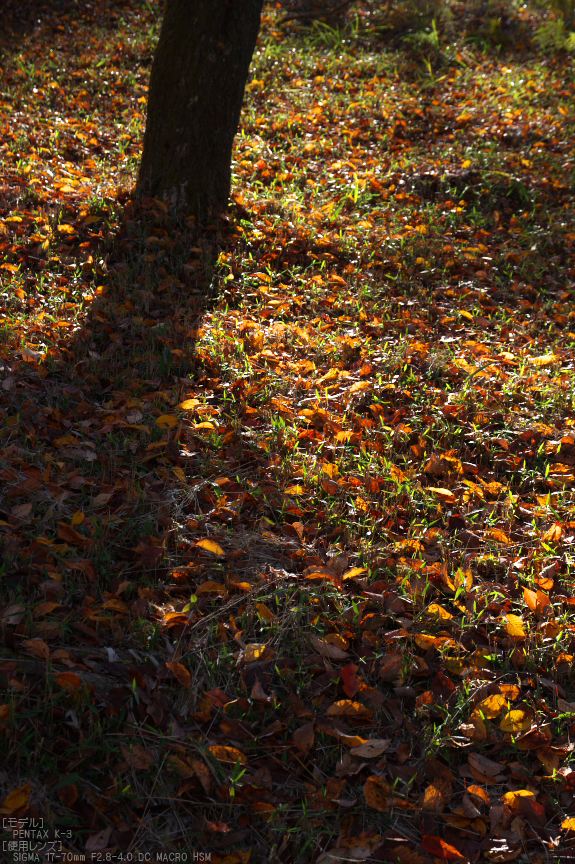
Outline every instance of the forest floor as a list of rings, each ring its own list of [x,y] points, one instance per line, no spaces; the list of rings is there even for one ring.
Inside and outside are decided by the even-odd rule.
[[[537,41],[538,28],[556,26],[528,7],[488,14],[475,3],[445,5],[428,29],[403,6],[350,12],[345,29],[286,17],[279,5],[266,11],[235,148],[233,204],[208,225],[173,218],[160,200],[132,198],[144,127],[147,84],[161,13],[158,0],[62,0],[47,7],[5,0],[0,35],[0,532],[2,547],[0,682],[0,799],[6,856],[23,853],[10,827],[43,819],[62,861],[121,861],[210,860],[215,864],[370,861],[406,864],[567,860],[575,855],[575,514],[575,305],[575,69],[571,55]]]

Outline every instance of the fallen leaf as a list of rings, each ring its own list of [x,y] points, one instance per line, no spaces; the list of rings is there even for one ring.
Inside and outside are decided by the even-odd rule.
[[[364,743],[351,749],[350,754],[355,757],[363,759],[364,758],[377,758],[385,752],[389,747],[391,740],[389,739],[369,739]]]
[[[139,744],[127,744],[121,743],[121,749],[124,760],[129,767],[135,770],[142,770],[147,771],[154,762],[154,755],[146,748]]]
[[[314,723],[308,723],[296,729],[292,736],[294,741],[300,750],[306,753],[310,750],[314,743]]]
[[[188,670],[180,662],[167,661],[165,665],[173,674],[181,685],[188,689],[192,686],[192,678]]]
[[[371,719],[373,716],[373,711],[360,703],[349,700],[341,700],[332,704],[327,710],[327,716],[342,716],[366,719]]]
[[[217,760],[221,762],[235,764],[239,762],[241,764],[246,764],[248,758],[239,750],[231,746],[215,745],[209,746],[209,751]]]
[[[334,660],[340,660],[347,659],[349,655],[348,653],[320,638],[310,635],[310,640],[315,649],[323,656],[327,657]]]
[[[31,793],[31,788],[30,784],[27,784],[14,790],[5,798],[0,806],[0,813],[5,814],[10,814],[24,807],[29,801]]]
[[[212,553],[218,556],[224,556],[225,554],[223,548],[215,541],[207,538],[196,542],[195,546],[203,549]]]

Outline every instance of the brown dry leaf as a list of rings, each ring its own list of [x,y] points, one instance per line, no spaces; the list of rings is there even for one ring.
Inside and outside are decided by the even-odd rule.
[[[50,657],[50,650],[46,642],[38,638],[32,638],[34,639],[27,640],[22,643],[22,647],[28,652],[39,658],[48,660]]]
[[[65,671],[58,674],[55,679],[56,683],[63,689],[66,689],[72,691],[80,689],[83,683],[81,678],[77,673],[70,671]]]
[[[379,811],[384,811],[390,808],[393,797],[391,789],[387,783],[381,778],[377,776],[370,776],[364,785],[363,790],[366,801],[369,806]]]
[[[102,608],[117,612],[121,614],[128,615],[130,614],[130,610],[128,606],[121,600],[116,598],[112,598],[104,602]]]
[[[176,678],[181,685],[188,689],[192,686],[192,678],[185,666],[178,662],[173,661],[171,662],[166,662],[166,666]]]
[[[30,784],[27,784],[14,790],[6,797],[0,806],[0,813],[9,815],[25,806],[29,801],[31,793],[31,788]]]
[[[421,801],[421,806],[424,811],[431,812],[440,813],[444,810],[446,801],[440,788],[432,782],[425,788]]]
[[[224,556],[225,553],[222,547],[215,541],[209,538],[205,538],[195,543],[195,546],[218,556]]]
[[[134,744],[128,745],[121,742],[121,749],[124,760],[129,767],[135,770],[148,770],[154,761],[154,756],[150,751],[140,744]]]
[[[247,764],[247,757],[239,750],[231,746],[213,745],[209,747],[210,753],[220,762],[235,764],[239,762],[241,764]]]
[[[536,754],[538,759],[544,766],[548,774],[549,775],[553,775],[559,768],[564,754],[550,747],[544,747],[537,749]]]
[[[262,602],[255,603],[255,607],[258,613],[263,619],[268,621],[272,621],[276,619],[276,615]]]
[[[391,739],[368,739],[368,740],[350,750],[351,755],[358,758],[365,759],[377,758],[387,750],[391,742]]]
[[[509,701],[514,701],[519,698],[521,691],[519,685],[509,684],[501,684],[499,688],[503,696]]]
[[[61,604],[57,602],[53,601],[45,601],[37,606],[34,610],[33,614],[34,618],[39,618],[48,615],[56,609],[61,608]]]
[[[460,726],[460,730],[463,735],[475,741],[484,741],[487,737],[487,727],[482,717],[478,715],[472,715],[469,723],[463,724]]]
[[[310,750],[314,743],[314,723],[308,723],[295,730],[292,737],[297,746],[302,752],[306,753]]]
[[[479,753],[471,753],[468,758],[469,764],[482,774],[486,776],[494,776],[504,771],[505,765],[501,763],[493,761]]]
[[[395,653],[391,653],[383,656],[379,671],[379,677],[386,681],[397,677],[402,672],[403,666],[403,658],[401,654]]]
[[[33,509],[33,502],[28,502],[20,505],[17,505],[11,509],[11,514],[16,518],[22,520],[27,519],[30,515]]]
[[[467,787],[467,794],[474,797],[478,801],[487,805],[491,804],[490,803],[490,798],[487,792],[480,786],[472,784]]]
[[[347,659],[349,655],[346,651],[342,650],[337,646],[317,637],[310,635],[309,638],[316,651],[323,656],[335,660],[340,660]]]
[[[90,539],[81,534],[70,525],[59,521],[58,526],[57,536],[68,544],[78,546],[82,548],[88,547],[91,543]]]
[[[212,580],[208,580],[197,587],[195,591],[196,594],[215,594],[223,596],[227,593],[227,588],[225,584],[216,582]]]
[[[70,808],[75,804],[78,798],[78,791],[77,786],[73,783],[61,787],[56,791],[59,797],[65,807]]]
[[[327,716],[342,716],[359,718],[364,719],[371,719],[373,716],[373,711],[362,704],[351,700],[339,700],[332,704],[327,710]]]
[[[6,723],[11,717],[12,708],[10,704],[6,703],[7,704],[0,705],[0,725]]]

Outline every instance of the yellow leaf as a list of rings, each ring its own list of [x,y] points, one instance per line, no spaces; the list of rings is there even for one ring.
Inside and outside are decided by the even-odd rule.
[[[575,831],[575,818],[570,817],[562,821],[561,826],[562,830]]]
[[[539,366],[547,366],[552,364],[559,359],[555,354],[551,353],[537,357],[530,358],[530,362],[534,365]]]
[[[201,404],[200,400],[191,398],[193,399],[188,399],[179,404],[176,408],[183,410],[191,410]]]
[[[200,429],[211,430],[215,430],[216,426],[212,423],[208,421],[206,421],[198,424],[194,427],[196,430]]]
[[[300,485],[293,485],[285,489],[285,494],[297,496],[298,495],[304,495],[305,491],[304,487]]]
[[[427,610],[427,614],[437,616],[442,620],[448,620],[454,617],[447,609],[438,604],[434,603],[429,606]]]
[[[324,463],[322,466],[322,470],[326,475],[332,479],[335,479],[339,474],[339,470],[338,466],[332,463]]]
[[[60,224],[57,228],[58,232],[62,234],[67,234],[69,235],[74,234],[76,229],[71,225],[69,224]]]
[[[506,623],[505,627],[508,634],[511,638],[517,641],[521,641],[525,639],[527,635],[525,629],[523,621],[519,616],[513,614],[509,614],[505,616],[504,615]]]
[[[530,729],[532,724],[532,713],[528,710],[518,709],[514,709],[509,711],[500,723],[500,729],[505,732],[514,733],[518,733],[526,731]]]
[[[426,487],[426,491],[432,492],[438,498],[446,503],[455,503],[456,499],[455,495],[449,490],[445,488],[441,487]]]
[[[367,568],[355,567],[345,572],[342,577],[343,580],[354,578],[362,575],[367,573]]]
[[[31,792],[31,787],[29,783],[24,786],[20,787],[12,792],[5,798],[0,807],[0,812],[4,814],[9,814],[25,806],[29,800]]]
[[[218,543],[213,540],[207,538],[199,541],[195,544],[196,546],[212,553],[219,556],[224,556],[225,554],[224,550]]]
[[[85,516],[84,512],[80,511],[76,511],[73,515],[69,523],[73,526],[81,524],[84,520]]]
[[[156,419],[156,423],[160,428],[165,429],[172,428],[178,424],[179,418],[175,415],[161,415]]]
[[[242,658],[243,663],[252,663],[271,659],[275,656],[275,652],[266,644],[256,643],[246,644]]]
[[[499,694],[494,694],[481,701],[475,708],[473,714],[479,714],[488,719],[492,719],[496,717],[501,713],[502,709],[506,707],[507,701],[503,695]]]

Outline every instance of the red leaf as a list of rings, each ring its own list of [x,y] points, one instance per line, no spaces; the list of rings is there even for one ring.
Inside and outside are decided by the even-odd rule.
[[[357,665],[350,663],[341,669],[341,674],[343,681],[343,687],[346,694],[349,698],[353,698],[360,689],[360,685],[357,673],[358,669]]]
[[[457,849],[444,841],[441,837],[434,835],[424,835],[421,842],[421,847],[426,851],[430,853],[446,860],[465,860],[465,856],[460,853]]]

